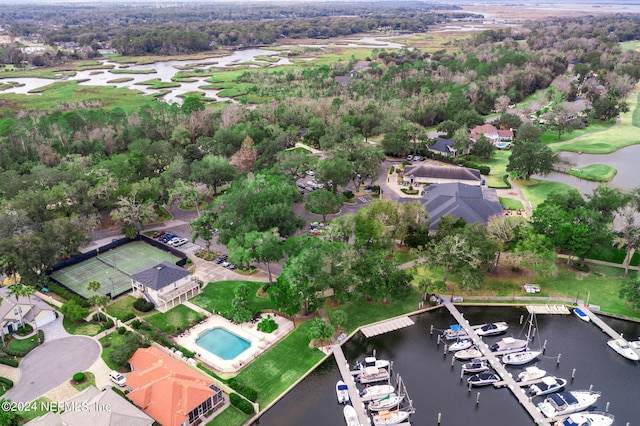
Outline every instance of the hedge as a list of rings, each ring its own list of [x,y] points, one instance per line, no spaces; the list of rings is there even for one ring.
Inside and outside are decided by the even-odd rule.
[[[251,401],[256,402],[258,397],[258,394],[256,390],[240,382],[235,378],[231,378],[227,381],[227,385],[241,394]]]
[[[19,363],[19,359],[4,357],[0,357],[0,364],[2,364],[7,365],[13,367],[18,367]]]
[[[231,404],[246,414],[252,414],[255,412],[252,404],[243,398],[239,395],[235,393],[231,393],[229,397]]]
[[[9,379],[4,377],[0,377],[0,383],[2,383],[6,385],[10,388],[13,387],[13,381]]]
[[[64,287],[52,281],[47,286],[48,291],[53,293],[59,296],[68,301],[74,300],[80,305],[87,308],[90,306],[89,302],[85,299],[70,291]]]
[[[141,312],[148,312],[154,309],[155,305],[151,302],[147,301],[146,299],[141,297],[141,298],[136,299],[136,300],[133,305],[133,307],[137,310]]]
[[[73,378],[73,381],[77,383],[77,382],[81,382],[85,377],[85,373],[81,372],[77,372],[79,373],[75,373],[72,378]]]

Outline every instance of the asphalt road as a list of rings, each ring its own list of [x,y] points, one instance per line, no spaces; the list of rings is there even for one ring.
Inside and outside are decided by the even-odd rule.
[[[62,384],[66,381],[70,381],[74,373],[86,371],[97,359],[100,355],[101,350],[100,345],[96,340],[85,336],[70,336],[48,341],[28,354],[20,363],[19,377],[14,386],[3,397],[16,402],[29,402]]]

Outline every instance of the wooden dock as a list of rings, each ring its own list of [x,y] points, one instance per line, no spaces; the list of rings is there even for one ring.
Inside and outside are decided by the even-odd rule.
[[[546,418],[539,410],[516,381],[506,369],[497,357],[495,353],[491,351],[489,347],[476,333],[469,323],[451,302],[447,301],[444,304],[461,327],[463,327],[469,336],[483,354],[483,355],[489,362],[492,367],[501,378],[502,385],[508,387],[521,405],[525,408],[534,421],[537,426],[551,426],[551,420]]]
[[[621,335],[603,321],[587,307],[580,306],[580,310],[589,316],[590,320],[612,339],[619,339],[624,337]],[[640,356],[640,349],[631,348],[636,352]]]
[[[349,368],[349,365],[345,357],[340,345],[331,345],[330,347],[335,359],[343,380],[347,386],[351,403],[357,413],[359,422],[361,426],[366,426],[371,424],[371,421],[367,414],[364,404],[361,399],[358,389]]]
[[[545,305],[527,305],[526,308],[529,313],[541,314],[564,315],[568,315],[572,312],[564,305],[551,305],[547,304]]]
[[[401,328],[407,327],[415,324],[409,317],[404,316],[377,323],[372,325],[361,328],[361,332],[368,338],[374,336],[397,330]]]

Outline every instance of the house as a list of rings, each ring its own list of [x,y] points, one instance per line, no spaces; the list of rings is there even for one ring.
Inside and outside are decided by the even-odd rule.
[[[448,183],[428,186],[424,190],[424,196],[419,200],[429,214],[431,219],[430,230],[436,230],[441,217],[451,215],[463,219],[467,223],[478,223],[487,224],[491,217],[501,216],[503,211],[495,189],[469,185],[462,183]]]
[[[178,266],[167,261],[164,261],[156,265],[131,276],[133,292],[134,296],[140,297],[141,296],[152,302],[158,310],[164,312],[200,293],[201,289],[199,283],[192,277],[190,272]]]
[[[466,184],[479,186],[482,182],[481,173],[477,170],[464,167],[448,166],[439,166],[428,163],[420,163],[422,164],[407,165],[403,171],[403,177],[404,181],[410,184],[423,184],[464,182]]]
[[[333,80],[343,86],[347,86],[350,82],[351,78],[355,77],[355,72],[353,71],[348,74],[341,76],[335,76]]]
[[[456,153],[453,140],[440,137],[435,138],[435,143],[429,146],[429,150],[440,155],[448,157],[454,157]]]
[[[501,142],[509,142],[513,141],[514,135],[514,130],[498,129],[494,126],[490,124],[485,124],[481,126],[477,126],[470,130],[470,139],[474,142],[476,142],[480,135],[483,134],[495,145],[499,144]]]
[[[15,296],[9,294],[10,290],[8,287],[0,287],[0,296],[3,300],[0,304],[0,333],[5,334],[12,333],[24,323],[30,324],[34,328],[43,326],[55,320],[56,316],[56,311],[46,303],[36,296],[26,297],[20,296],[16,302]]]
[[[63,413],[57,413],[53,410],[28,422],[28,426],[119,426],[123,425],[130,426],[152,426],[155,420],[109,388],[101,391],[94,387],[89,387],[73,398],[65,402]],[[68,407],[79,407],[74,409]]]
[[[132,371],[127,378],[127,386],[131,388],[131,392],[127,395],[132,402],[163,426],[189,426],[199,421],[200,417],[224,404],[224,398],[221,390],[210,379],[155,347],[151,346],[147,348],[139,348],[129,360]]]

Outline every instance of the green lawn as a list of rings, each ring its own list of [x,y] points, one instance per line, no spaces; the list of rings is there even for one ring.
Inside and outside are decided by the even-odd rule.
[[[117,318],[121,320],[128,314],[132,313],[140,317],[145,317],[153,314],[158,311],[152,311],[147,313],[143,313],[138,311],[134,309],[133,305],[137,299],[132,296],[128,295],[119,298],[114,302],[107,306],[106,310],[108,314]]]
[[[103,329],[98,322],[92,322],[88,323],[84,321],[77,323],[70,320],[65,317],[63,319],[63,326],[66,331],[71,334],[83,335],[90,336],[94,336],[99,333]]]
[[[37,346],[38,344],[37,336],[35,335],[25,339],[17,339],[13,338],[8,344],[8,348],[18,351],[29,351]]]
[[[173,334],[185,330],[202,319],[202,315],[188,307],[184,305],[179,305],[164,313],[156,313],[144,318],[152,325],[166,333]]]
[[[230,405],[223,411],[214,418],[214,419],[207,423],[207,426],[222,426],[239,425],[243,425],[249,419],[249,415],[247,415],[242,412],[234,407]]]
[[[57,403],[60,401],[52,401],[44,396],[33,401],[28,404],[28,409],[24,409],[23,411],[19,411],[20,416],[26,421],[29,421],[46,414],[50,412],[57,412]],[[47,409],[47,407],[51,407],[51,409]]]
[[[637,50],[640,46],[640,42],[636,41],[628,41],[624,42],[621,42],[620,45],[621,50],[626,51],[632,50],[630,51]]]
[[[93,373],[89,372],[84,372],[85,376],[87,380],[86,381],[82,383],[77,385],[72,383],[72,386],[79,391],[82,391],[88,388],[88,387],[95,386],[95,376]]]
[[[524,210],[524,207],[521,201],[516,199],[503,197],[499,197],[499,201],[503,208],[509,210]]]
[[[550,144],[567,141],[591,133],[601,131],[611,128],[615,123],[615,119],[608,123],[597,120],[589,119],[588,126],[582,129],[577,129],[569,133],[562,133],[559,140],[558,138],[557,131],[551,130],[547,130],[541,137],[541,141],[545,144]]]
[[[276,305],[268,298],[257,296],[258,290],[266,283],[250,281],[221,281],[217,282],[208,283],[200,294],[190,300],[194,304],[210,312],[216,311],[224,313],[229,312],[232,308],[232,301],[234,297],[234,290],[241,284],[245,284],[249,289],[250,298],[249,299],[249,309],[254,312],[261,312],[267,309],[274,309]]]
[[[487,179],[486,185],[493,188],[506,188],[502,178],[507,173],[506,169],[511,151],[509,150],[496,150],[489,160],[482,161],[478,161],[479,164],[490,166],[491,172]]]
[[[109,361],[109,354],[113,348],[122,345],[124,342],[124,335],[120,335],[118,332],[114,332],[103,337],[99,340],[101,345],[105,342],[110,342],[110,345],[107,347],[102,346],[102,350],[101,357],[110,369],[114,370],[118,370],[119,367]]]
[[[520,180],[513,182],[519,186],[527,201],[530,202],[534,209],[545,200],[551,193],[559,191],[570,190],[577,190],[570,185],[564,183],[544,180],[538,180],[532,179],[528,181]]]
[[[582,179],[590,180],[594,181],[607,182],[614,178],[618,171],[613,167],[603,164],[591,164],[582,167],[578,169],[570,169],[567,173]]]
[[[236,376],[237,380],[252,387],[258,391],[258,402],[261,407],[265,406],[281,394],[324,357],[323,353],[317,349],[309,347],[309,339],[307,335],[311,320],[301,324],[284,339],[251,363]]]

